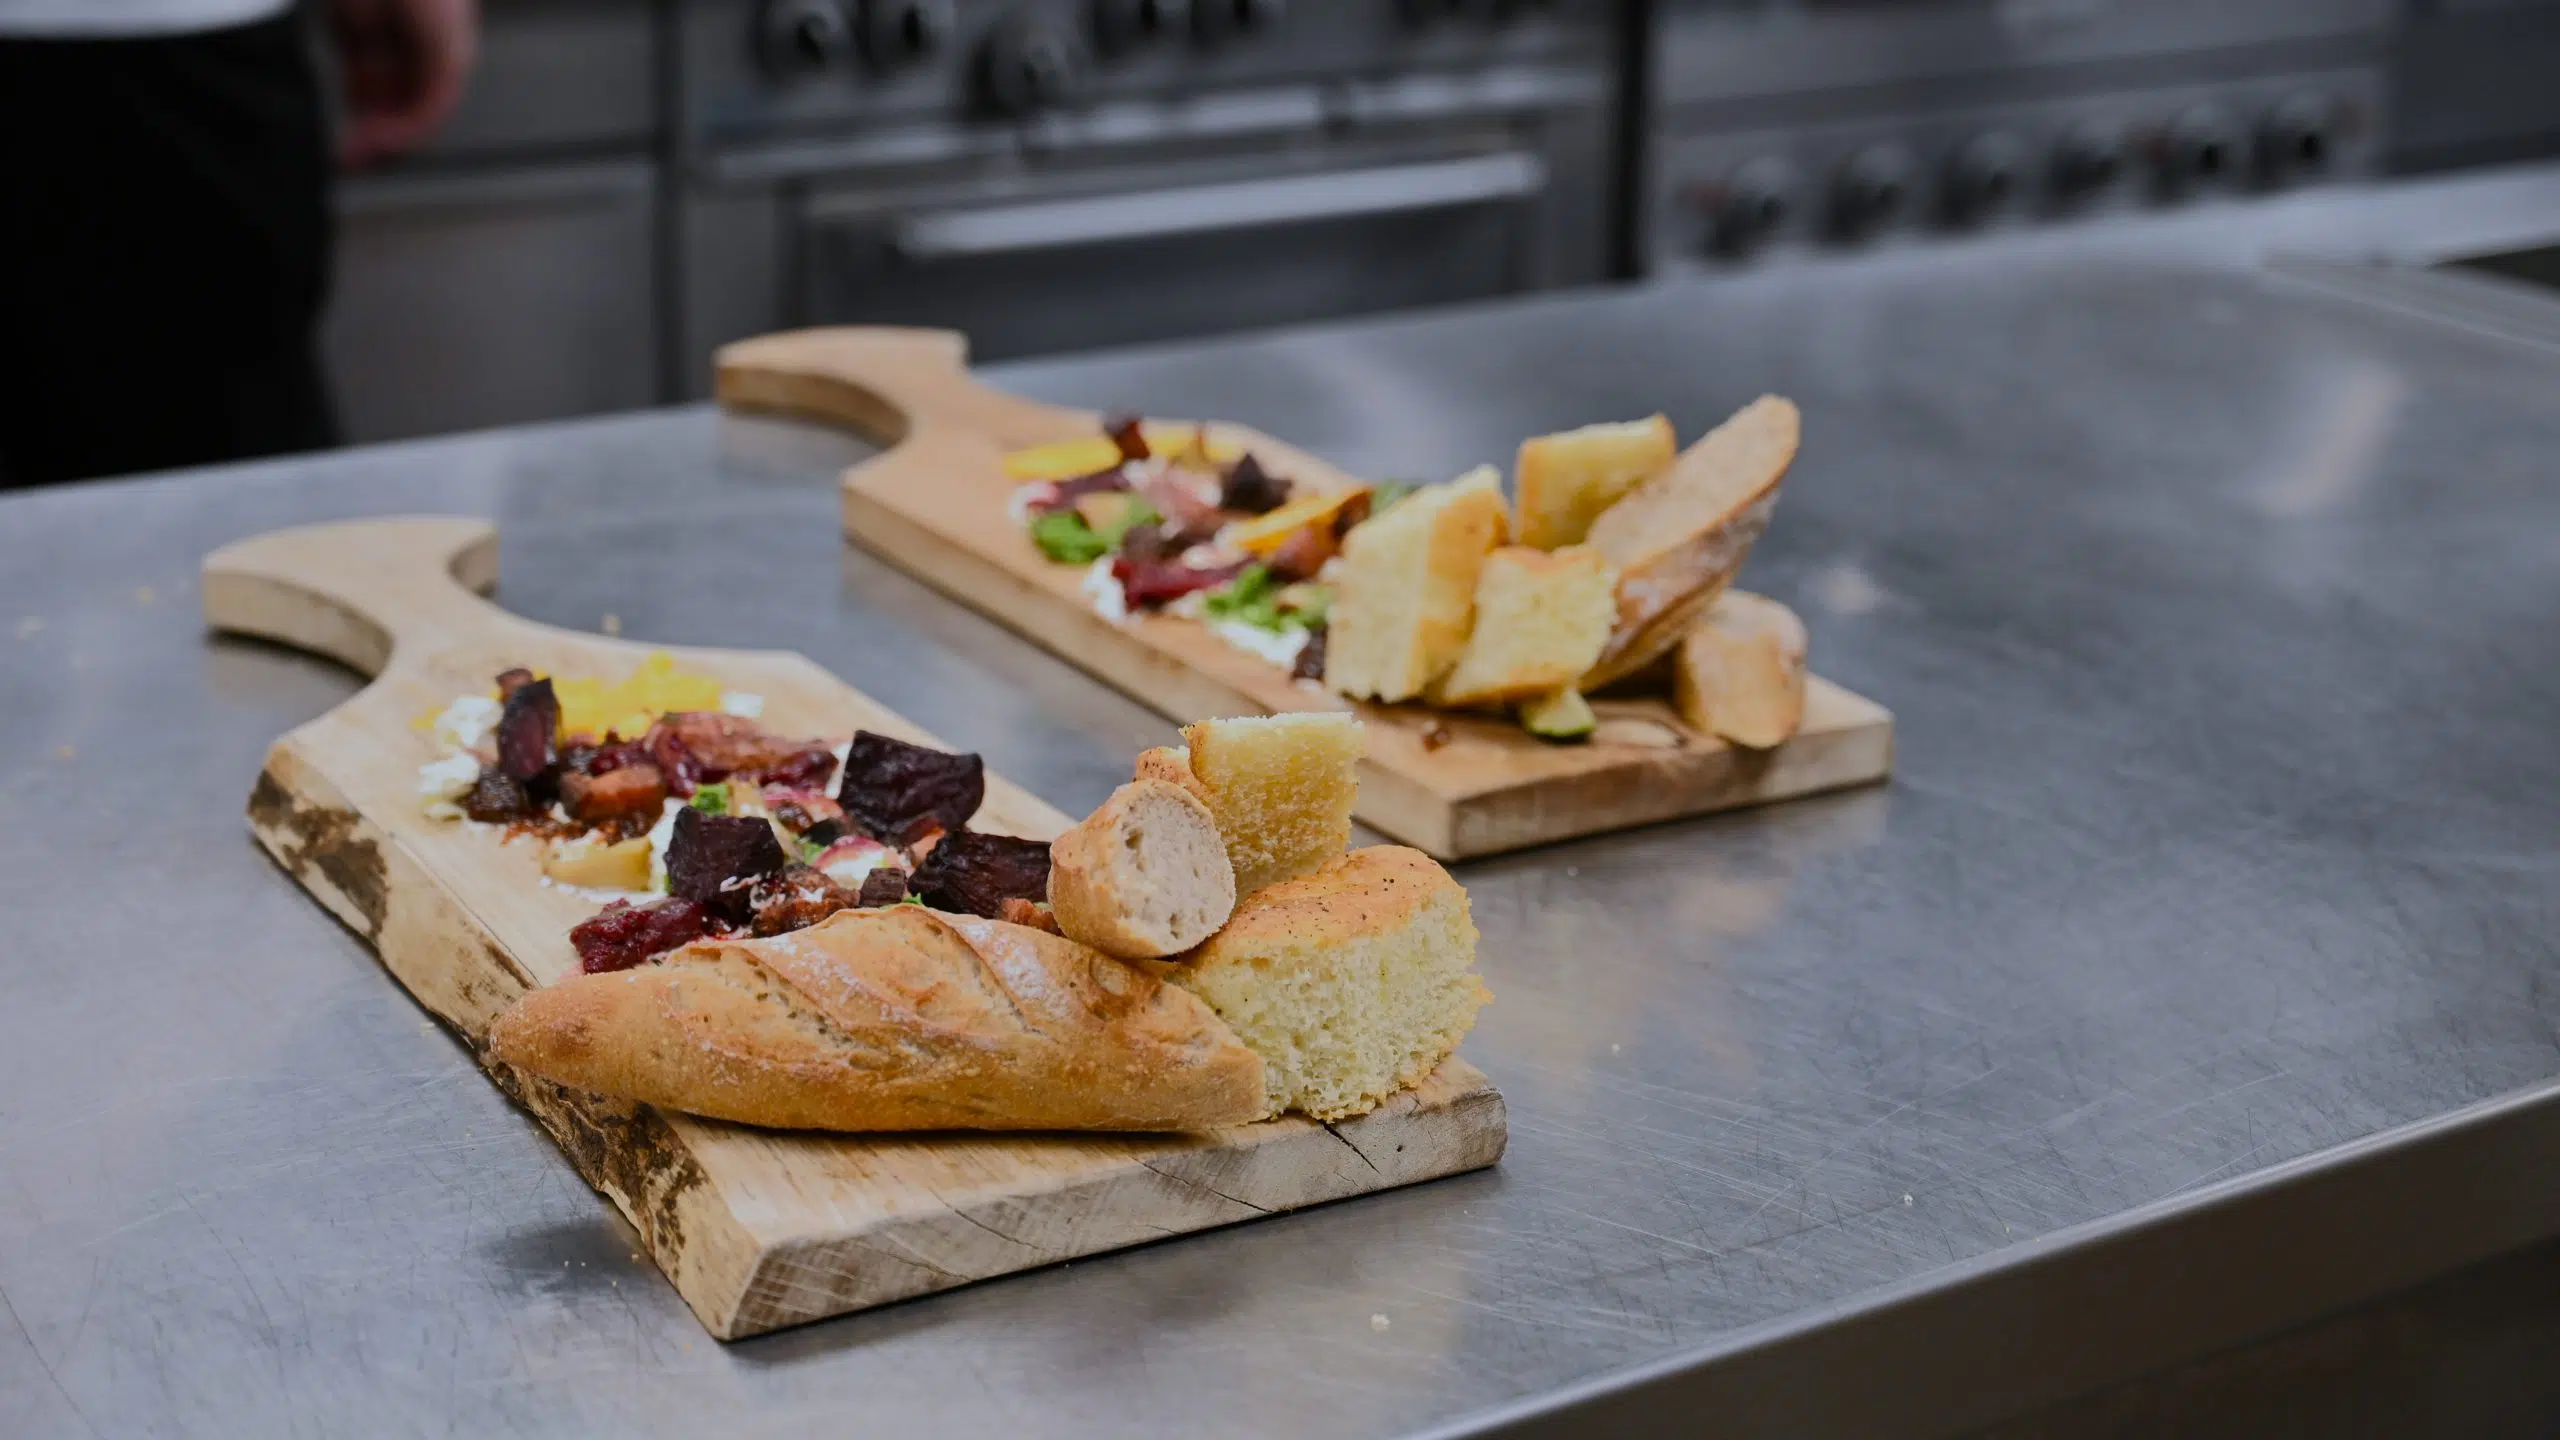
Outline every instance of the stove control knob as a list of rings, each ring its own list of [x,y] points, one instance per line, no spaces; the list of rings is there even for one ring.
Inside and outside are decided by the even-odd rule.
[[[1764,244],[1783,228],[1795,201],[1797,182],[1793,166],[1773,156],[1751,160],[1733,172],[1715,197],[1712,216],[1714,245],[1728,254],[1745,254]]]
[[[832,69],[851,55],[852,45],[846,14],[837,0],[767,0],[759,13],[757,39],[761,59],[769,73],[786,78],[814,75]]]
[[[1272,27],[1286,16],[1286,0],[1191,0],[1192,27],[1195,37],[1205,42],[1214,43]]]
[[[1067,33],[1026,19],[1002,23],[988,37],[980,54],[980,78],[987,104],[1000,115],[1025,117],[1068,98],[1082,59]]]
[[[2340,128],[2335,107],[2326,97],[2314,92],[2301,92],[2289,97],[2270,110],[2261,124],[2258,139],[2260,164],[2269,180],[2282,180],[2316,174],[2327,169],[2333,161],[2336,138]]]
[[[1193,0],[1093,0],[1090,10],[1091,27],[1098,48],[1108,55],[1125,53],[1179,31],[1189,25]]]
[[[1985,222],[2009,204],[2015,196],[2025,149],[2016,137],[2004,131],[1988,131],[1974,137],[1956,150],[1948,161],[1943,198],[1948,218],[1959,224],[1970,225]]]
[[[2123,169],[2123,139],[2113,127],[2092,123],[2077,127],[2066,134],[2055,150],[2052,165],[2052,182],[2058,194],[2066,200],[2078,200],[2091,196],[2114,185]]]
[[[1911,165],[1907,154],[1899,144],[1874,144],[1855,153],[1844,163],[1833,182],[1832,219],[1836,231],[1845,238],[1863,237],[1891,222],[1902,211],[1909,194]]]
[[[863,0],[860,10],[859,41],[864,57],[876,70],[893,70],[919,61],[942,49],[955,27],[953,0]]]
[[[2180,112],[2160,138],[2157,155],[2158,177],[2163,189],[2174,194],[2225,183],[2234,177],[2240,165],[2240,146],[2226,113],[2218,106],[2204,102]]]

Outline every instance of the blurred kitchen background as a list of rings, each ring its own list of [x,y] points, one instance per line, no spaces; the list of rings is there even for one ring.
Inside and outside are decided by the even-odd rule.
[[[885,0],[485,0],[482,62],[458,116],[422,153],[345,180],[328,358],[349,438],[360,442],[699,398],[715,345],[759,332],[831,321],[963,327],[987,360],[1683,273],[1710,275],[1890,246],[1961,243],[2021,227],[2105,225],[2166,208],[2257,203],[2276,191],[2560,154],[2560,0]]]

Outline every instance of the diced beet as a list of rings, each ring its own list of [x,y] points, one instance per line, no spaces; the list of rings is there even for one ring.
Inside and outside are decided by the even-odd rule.
[[[507,695],[496,731],[497,767],[519,782],[530,782],[549,771],[558,755],[555,747],[561,711],[550,679],[539,679],[520,684]]]
[[[1149,459],[1151,453],[1145,437],[1141,418],[1134,415],[1115,415],[1104,420],[1105,432],[1118,448],[1125,462]]]
[[[858,905],[863,908],[877,908],[903,903],[909,895],[907,874],[893,867],[885,866],[872,871],[864,877],[858,893]]]
[[[758,936],[779,935],[811,926],[839,911],[856,907],[857,894],[840,886],[824,873],[808,865],[791,865],[755,885],[750,892],[753,933]]]
[[[952,754],[862,730],[853,737],[837,799],[847,818],[868,835],[894,846],[909,845],[936,829],[957,830],[975,814],[984,798],[984,766],[978,754]]]
[[[511,697],[516,690],[533,682],[536,677],[530,669],[518,667],[501,672],[494,681],[502,701]]]
[[[654,823],[668,794],[664,776],[655,765],[644,762],[597,774],[565,769],[560,778],[560,799],[573,817],[594,825],[644,816]]]
[[[600,776],[635,764],[652,763],[648,750],[643,743],[620,741],[609,733],[606,742],[598,746],[576,767],[591,775]]]
[[[752,883],[783,869],[787,859],[769,821],[751,816],[709,816],[689,806],[678,813],[665,858],[670,893],[697,902],[730,923],[743,923],[749,914]]]
[[[1052,484],[1046,497],[1027,507],[1033,516],[1073,508],[1076,501],[1086,495],[1126,491],[1131,488],[1126,472],[1119,465],[1106,469]]]
[[[943,910],[995,918],[1001,915],[1005,899],[1045,900],[1050,864],[1048,843],[959,829],[944,834],[911,878],[911,889],[925,904]]]
[[[1326,624],[1320,621],[1308,627],[1307,639],[1299,650],[1292,667],[1292,678],[1322,681],[1325,671],[1329,630]]]
[[[534,802],[523,784],[494,766],[485,766],[464,800],[462,808],[471,819],[491,823],[507,823],[527,818],[535,812]]]
[[[628,969],[712,933],[715,924],[707,908],[691,900],[670,897],[637,908],[617,899],[597,915],[575,926],[569,935],[586,973],[604,973]]]
[[[1268,474],[1252,454],[1248,453],[1238,459],[1222,478],[1219,509],[1262,515],[1288,501],[1291,487],[1287,480]]]
[[[801,831],[801,838],[805,841],[822,847],[831,845],[851,833],[849,825],[840,815],[836,817],[817,820]],[[790,823],[788,815],[781,815],[786,825]]]
[[[837,762],[830,747],[814,745],[795,750],[777,762],[752,767],[750,772],[760,783],[804,790],[819,790],[833,775]]]
[[[1121,587],[1129,610],[1155,609],[1191,593],[1216,587],[1234,578],[1245,567],[1240,563],[1221,566],[1195,567],[1160,561],[1133,561],[1125,554],[1113,560],[1112,576]]]

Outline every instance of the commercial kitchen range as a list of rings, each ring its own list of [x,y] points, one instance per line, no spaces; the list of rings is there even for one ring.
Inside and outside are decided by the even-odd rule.
[[[674,643],[795,648],[1071,811],[1104,797],[1163,722],[838,541],[834,476],[863,447],[831,432],[690,407],[0,498],[0,875],[15,989],[0,1026],[0,1409],[10,1435],[909,1433],[972,1435],[1758,1434],[2485,1433],[2553,1412],[2560,1185],[2560,809],[2560,324],[2526,285],[2414,266],[2560,235],[2560,168],[2302,194],[2247,211],[1658,284],[997,367],[1000,384],[1065,402],[1233,415],[1367,473],[1452,473],[1533,431],[1662,408],[1688,432],[1764,389],[1803,404],[1806,451],[1748,581],[1804,611],[1820,671],[1895,708],[1901,749],[1890,786],[1465,864],[1496,1001],[1466,1051],[1508,1094],[1513,1142],[1498,1169],[1027,1274],[729,1346],[709,1341],[612,1212],[438,1027],[251,842],[240,811],[268,741],[347,696],[352,678],[311,657],[203,633],[194,567],[217,544],[285,524],[404,511],[493,516],[504,535],[503,603],[537,619]]]
[[[2560,4],[2545,0],[2440,5],[2421,0],[1870,0],[1299,0],[487,0],[486,51],[461,113],[424,155],[345,181],[328,352],[350,435],[372,440],[700,398],[716,344],[772,329],[849,320],[962,324],[989,359],[1441,305],[1665,272],[1740,273],[1820,257],[2213,207],[2405,169],[2547,154],[2560,132],[2560,93],[2536,69],[2560,44]]]

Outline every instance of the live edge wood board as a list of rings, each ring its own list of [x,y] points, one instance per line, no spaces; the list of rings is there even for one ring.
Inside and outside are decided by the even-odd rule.
[[[1664,699],[1598,699],[1605,737],[1578,746],[1541,743],[1504,717],[1454,715],[1414,706],[1354,705],[1297,682],[1190,621],[1156,615],[1117,625],[1094,612],[1079,591],[1084,568],[1049,562],[1006,513],[1012,485],[1000,464],[1006,451],[1097,433],[1098,416],[1009,396],[980,384],[967,373],[965,338],[950,331],[845,327],[776,334],[727,346],[718,354],[717,397],[730,408],[784,413],[848,426],[891,448],[843,476],[844,530],[855,543],[1179,722],[1244,713],[1354,708],[1369,730],[1358,817],[1381,832],[1449,860],[1883,780],[1891,770],[1892,718],[1882,706],[1815,677],[1799,734],[1772,751],[1741,750],[1684,726]],[[1246,427],[1209,421],[1211,435],[1257,454],[1273,472],[1333,486],[1352,478],[1316,457]]]
[[[622,675],[653,647],[560,630],[512,617],[478,595],[496,582],[496,531],[479,520],[416,518],[315,526],[242,541],[205,560],[203,598],[211,627],[268,638],[334,658],[373,679],[357,696],[274,744],[248,806],[256,839],[327,908],[366,941],[410,994],[469,1042],[494,1080],[552,1134],[581,1174],[619,1207],[710,1333],[727,1340],[1036,1266],[1490,1165],[1505,1148],[1505,1104],[1484,1077],[1461,1059],[1364,1118],[1326,1126],[1294,1117],[1205,1134],[1164,1136],[937,1135],[850,1137],[754,1130],[568,1091],[486,1059],[486,1028],[521,992],[577,970],[567,933],[594,905],[541,882],[533,848],[423,815],[415,776],[434,748],[414,722],[518,663],[552,673]],[[931,737],[796,654],[675,649],[682,666],[766,697],[768,722],[787,732],[840,737],[859,727],[933,744]],[[1068,819],[1019,788],[991,775],[981,827],[1041,839],[1061,831]]]

